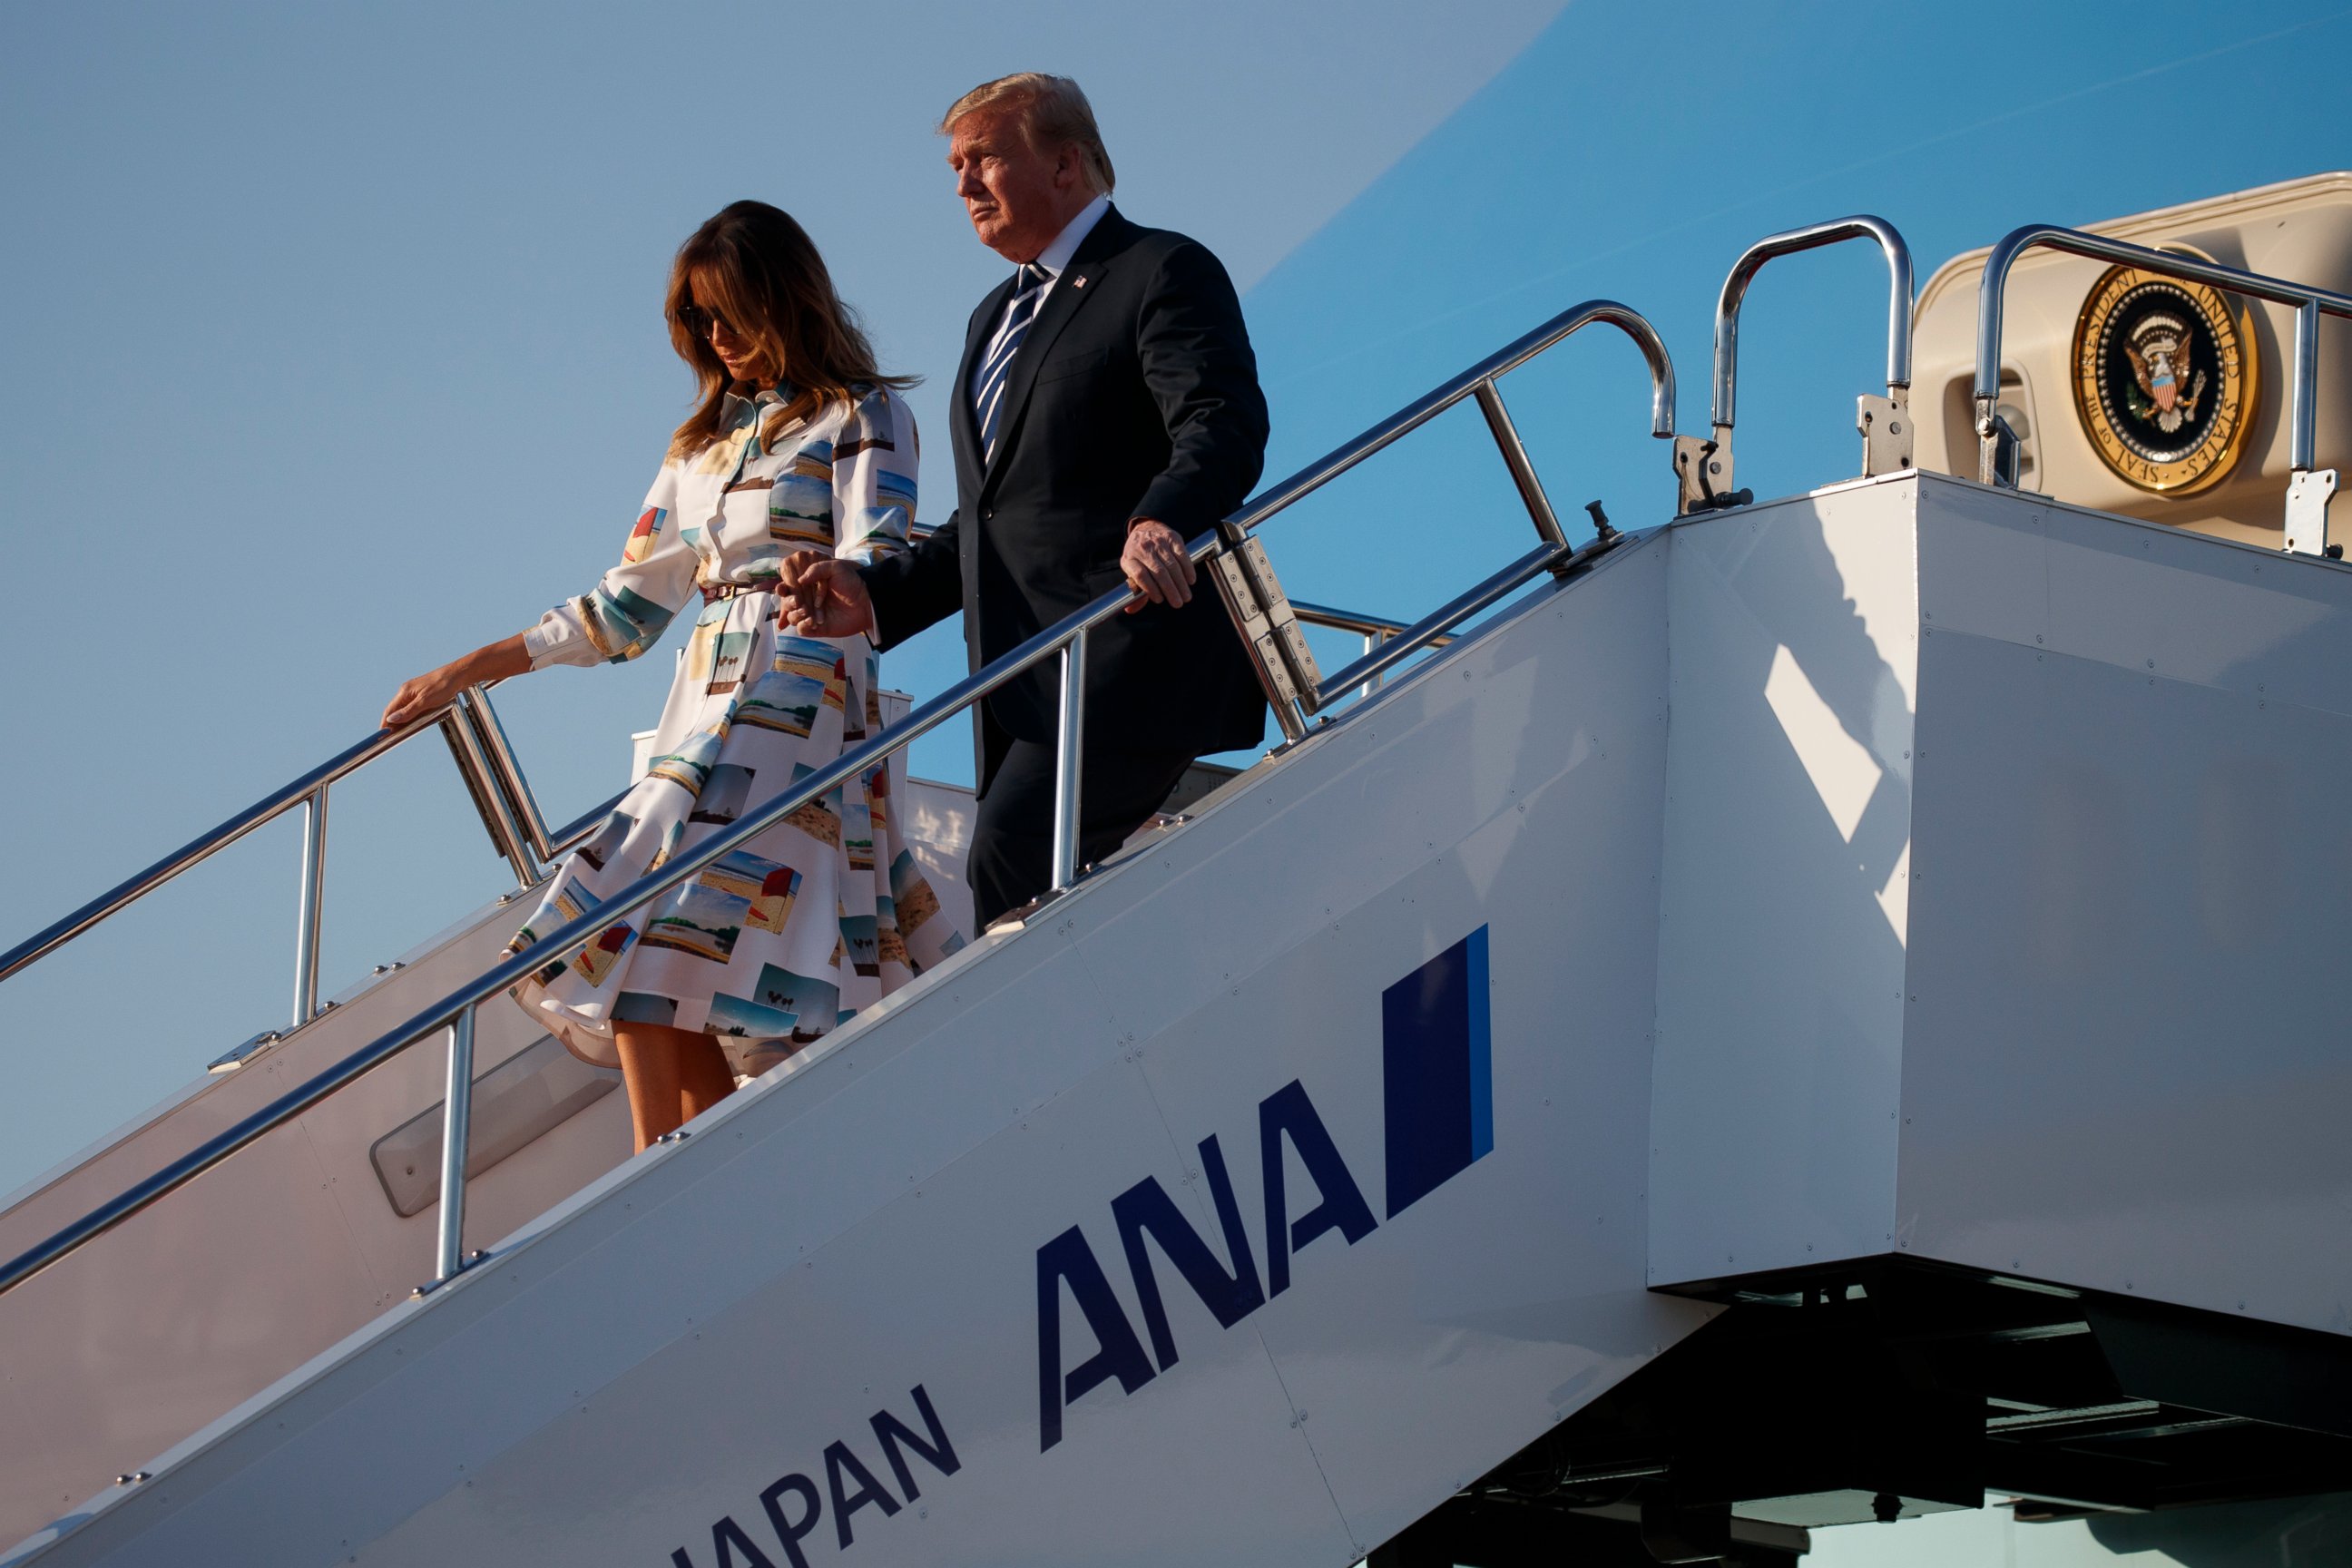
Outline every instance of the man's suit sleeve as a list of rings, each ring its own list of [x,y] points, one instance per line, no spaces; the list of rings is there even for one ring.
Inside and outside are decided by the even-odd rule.
[[[925,628],[958,613],[962,607],[962,584],[959,556],[961,511],[911,548],[859,569],[874,605],[877,647],[887,649],[902,643]]]
[[[1207,248],[1188,238],[1165,252],[1139,311],[1138,348],[1145,381],[1163,417],[1171,445],[1169,461],[1135,506],[1134,516],[1160,520],[1191,537],[1239,507],[1262,472],[1269,418],[1237,297],[1224,268]]]

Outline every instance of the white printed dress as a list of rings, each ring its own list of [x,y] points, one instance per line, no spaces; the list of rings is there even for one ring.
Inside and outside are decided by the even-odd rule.
[[[699,613],[658,725],[652,765],[599,828],[564,859],[509,952],[590,910],[673,856],[717,833],[879,728],[877,655],[867,637],[814,640],[780,627],[774,584],[785,555],[812,549],[867,563],[908,547],[918,455],[912,416],[897,395],[879,389],[761,436],[790,390],[727,399],[720,440],[692,457],[665,462],[622,554],[593,592],[552,609],[525,635],[533,667],[628,660],[650,648],[679,610],[700,600]],[[614,1021],[656,1024],[719,1036],[739,1074],[759,1073],[962,945],[905,844],[892,803],[904,790],[903,763],[877,767],[804,807],[515,988],[517,1000],[583,1060],[615,1066]]]

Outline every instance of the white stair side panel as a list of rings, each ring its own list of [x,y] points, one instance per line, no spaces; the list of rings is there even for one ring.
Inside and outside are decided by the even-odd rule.
[[[732,1517],[781,1563],[758,1492],[841,1440],[876,1463],[866,1417],[927,1389],[961,1460],[897,1516],[856,1515],[863,1560],[877,1563],[1343,1563],[1444,1495],[1472,1448],[1499,1458],[1702,1321],[1700,1309],[1643,1295],[1637,1244],[1595,1238],[1595,1228],[1639,1229],[1643,1129],[1621,1099],[1645,1082],[1647,870],[1657,837],[1654,540],[1399,685],[1372,707],[1225,793],[1156,851],[1102,873],[1017,937],[986,940],[796,1065],[698,1121],[692,1138],[609,1175],[424,1304],[403,1308],[158,1465],[156,1479],[108,1505],[40,1561],[153,1564],[223,1560],[443,1563],[499,1540],[516,1563],[713,1563],[712,1523]],[[1351,1246],[1328,1233],[1298,1250],[1288,1291],[1221,1331],[1171,1270],[1159,1275],[1181,1356],[1126,1394],[1111,1383],[1072,1401],[1060,1444],[1041,1445],[1037,1250],[1076,1225],[1130,1322],[1140,1315],[1108,1202],[1149,1174],[1223,1247],[1188,1162],[1205,1130],[1219,1133],[1260,1255],[1257,1107],[1296,1077],[1373,1205],[1382,1205],[1380,996],[1475,919],[1493,931],[1495,1151]],[[1334,873],[1348,798],[1380,807]],[[1501,719],[1475,716],[1482,672],[1515,700]],[[1405,1457],[1368,1457],[1374,1410]],[[1062,1307],[1071,1361],[1090,1349],[1075,1310]],[[1549,949],[1559,931],[1594,933],[1586,952]],[[1465,740],[1498,752],[1463,774]],[[1349,899],[1311,920],[1295,900]],[[1209,984],[1194,960],[1242,965]]]
[[[1905,476],[1681,522],[1669,534],[1670,709],[1651,1179],[1652,1281],[1664,1285],[1890,1250],[1906,945],[1906,886],[1917,618],[1912,521],[1917,481]]]
[[[1480,925],[1487,927],[1494,994],[1494,1150],[1352,1247],[1318,1261],[1337,1289],[1290,1291],[1250,1320],[1271,1352],[1360,1551],[1387,1538],[1704,1321],[1707,1310],[1643,1292],[1645,1124],[1663,750],[1663,552],[1654,547],[1604,561],[1601,581],[1558,598],[1508,633],[1452,649],[1435,669],[1316,742],[1323,765],[1280,770],[1250,785],[1275,815],[1212,816],[1202,829],[1234,832],[1240,859],[1266,868],[1212,930],[1192,930],[1184,902],[1111,884],[1070,912],[1081,949],[1104,970],[1136,950],[1164,956],[1113,995],[1181,1150],[1214,1132],[1229,1149],[1256,1100],[1295,1079],[1307,1086],[1381,1215],[1382,1079],[1362,1065],[1380,1052],[1382,991]],[[1244,1159],[1232,1173],[1243,1214],[1263,1202],[1257,1166]],[[1212,1041],[1251,1040],[1255,1057],[1240,1081]],[[1172,1020],[1168,997],[1183,989],[1212,1000]],[[1191,1188],[1201,1225],[1213,1224],[1197,1180]],[[1248,952],[1286,948],[1275,962],[1251,964]],[[1320,873],[1294,876],[1302,848]]]
[[[1911,1006],[1905,1059],[1900,1246],[1910,1254],[2336,1332],[2352,1331],[2352,1164],[2342,1130],[2352,1090],[2344,965],[2352,937],[2352,824],[2343,806],[2352,770],[2352,571],[2332,563],[2277,554],[2054,505],[2020,507],[1955,483],[1927,489],[1922,510],[1923,687]],[[2004,612],[2010,602],[2048,605],[2039,622]]]
[[[1235,1560],[1234,1526],[1245,1519],[1257,1561],[1346,1563],[1349,1542],[1270,1363],[1249,1332],[1195,1334],[1180,1281],[1168,1301],[1190,1354],[1136,1397],[1167,1394],[1148,1421],[1110,1386],[1070,1407],[1063,1443],[1039,1453],[1034,1314],[1038,1217],[1067,1205],[1075,1172],[1172,1170],[1174,1154],[1149,1090],[1132,1064],[1115,1059],[1095,1068],[1024,1129],[1017,1124],[711,1321],[701,1342],[672,1342],[587,1403],[586,1409],[487,1463],[475,1487],[455,1489],[372,1545],[362,1561],[422,1568],[466,1559],[552,1563],[664,1563],[681,1546],[698,1568],[717,1563],[712,1528],[731,1516],[779,1565],[787,1561],[758,1496],[782,1475],[803,1473],[826,1491],[825,1446],[840,1440],[898,1496],[866,1418],[887,1407],[925,1434],[909,1393],[920,1384],[955,1447],[953,1476],[908,1457],[921,1496],[886,1517],[877,1504],[851,1514],[856,1560],[995,1568],[1114,1562],[1168,1568]],[[803,1544],[812,1562],[833,1561],[841,1547],[828,1496],[824,1518]],[[1073,1364],[1092,1348],[1077,1312],[1062,1312]],[[1101,1254],[1116,1279],[1124,1274],[1114,1240]]]
[[[128,1219],[71,1260],[31,1277],[0,1299],[0,1370],[14,1397],[1,1409],[0,1520],[26,1530],[236,1407],[253,1393],[381,1312],[390,1301],[356,1243],[310,1142],[296,1125],[199,1178],[180,1213],[160,1205]],[[184,1224],[200,1204],[202,1219]]]

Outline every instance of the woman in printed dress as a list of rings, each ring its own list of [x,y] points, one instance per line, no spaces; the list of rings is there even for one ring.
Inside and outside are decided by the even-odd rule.
[[[394,728],[447,702],[465,687],[554,665],[629,660],[649,649],[677,613],[698,601],[698,614],[660,721],[652,765],[602,826],[562,861],[509,951],[520,951],[772,797],[879,728],[876,650],[865,636],[819,641],[780,626],[775,590],[786,559],[806,551],[869,563],[907,547],[919,454],[912,417],[835,290],[821,258],[797,222],[772,205],[736,202],[703,225],[677,253],[666,302],[672,343],[698,376],[701,403],[677,433],[618,563],[592,592],[550,610],[536,626],[405,682],[382,716]],[[638,1150],[701,1110],[961,945],[908,850],[893,805],[904,774],[880,765],[809,805],[516,987],[517,1001],[584,1060],[623,1070]]]

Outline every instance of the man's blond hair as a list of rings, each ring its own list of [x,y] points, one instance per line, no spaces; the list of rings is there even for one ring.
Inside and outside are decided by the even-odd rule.
[[[1019,72],[986,82],[966,92],[950,105],[936,129],[948,135],[958,121],[976,110],[1002,107],[1016,108],[1030,144],[1041,152],[1073,144],[1080,153],[1082,174],[1088,187],[1099,195],[1112,193],[1116,176],[1091,106],[1078,84],[1073,79],[1037,72]]]

